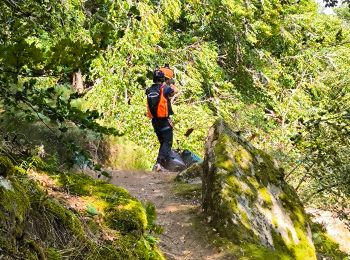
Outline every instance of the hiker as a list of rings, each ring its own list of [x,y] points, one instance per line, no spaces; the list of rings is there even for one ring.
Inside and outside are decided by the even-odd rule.
[[[153,74],[153,85],[146,90],[147,100],[147,116],[152,119],[152,124],[160,145],[156,163],[153,168],[153,171],[166,171],[165,166],[172,148],[173,138],[173,122],[170,116],[174,114],[171,105],[171,97],[175,95],[178,92],[173,79],[174,74],[167,63],[163,68],[156,68]]]

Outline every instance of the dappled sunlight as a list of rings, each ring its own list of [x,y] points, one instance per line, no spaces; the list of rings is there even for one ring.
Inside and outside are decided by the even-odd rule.
[[[168,204],[167,206],[163,207],[158,210],[159,213],[169,213],[167,212],[174,213],[187,211],[194,208],[196,207],[192,205],[170,204],[170,205]]]
[[[349,224],[350,182],[350,0],[189,0],[41,0],[5,0],[0,3],[0,259],[13,259],[164,260],[276,260],[347,259],[345,251],[350,252]],[[304,211],[304,206],[316,209],[312,217]]]

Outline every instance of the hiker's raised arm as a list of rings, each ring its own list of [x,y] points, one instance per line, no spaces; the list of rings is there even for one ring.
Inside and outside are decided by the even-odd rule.
[[[171,88],[173,91],[168,95],[171,97],[175,95],[177,92],[178,94],[178,89],[175,84],[175,81],[173,79],[169,79],[167,83],[168,83],[168,84]]]

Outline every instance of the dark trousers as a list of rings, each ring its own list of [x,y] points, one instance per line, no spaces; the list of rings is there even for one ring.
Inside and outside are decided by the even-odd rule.
[[[157,159],[157,163],[160,163],[163,167],[165,166],[170,154],[172,146],[173,140],[173,129],[169,122],[168,118],[153,118],[152,120],[152,124],[155,132],[157,136],[160,146]]]
[[[163,166],[165,166],[167,160],[168,160],[172,146],[173,140],[173,129],[171,128],[168,129],[163,131],[156,131],[156,132],[160,145],[159,151],[157,159],[157,163],[159,163]]]

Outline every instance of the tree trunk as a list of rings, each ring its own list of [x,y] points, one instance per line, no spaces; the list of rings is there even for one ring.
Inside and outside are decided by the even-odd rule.
[[[82,76],[80,69],[79,68],[78,72],[74,72],[73,76],[73,80],[72,84],[74,89],[77,93],[82,94],[84,91],[84,86]]]

